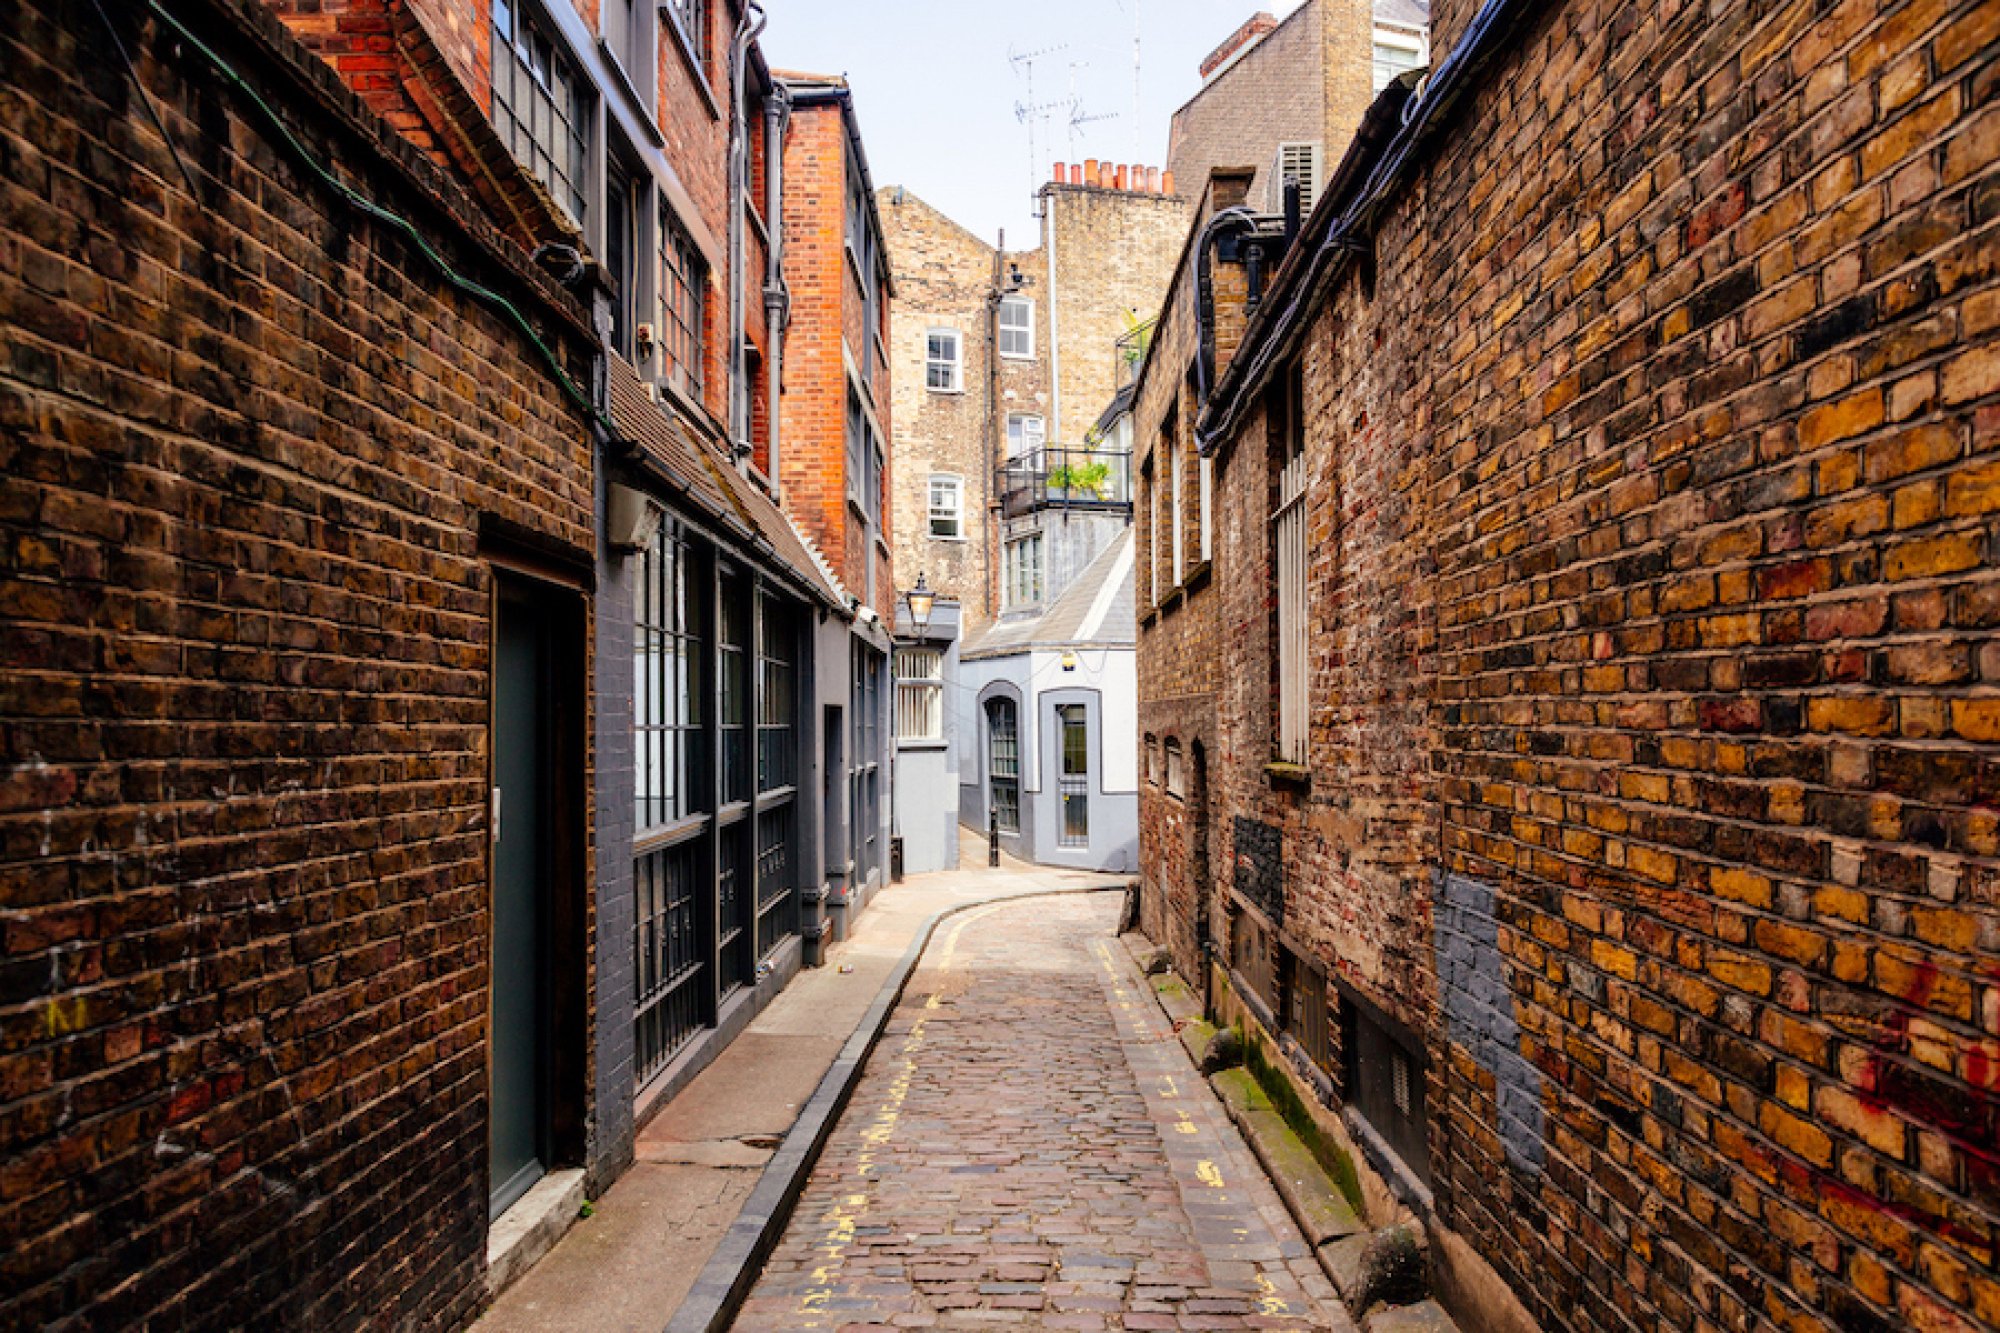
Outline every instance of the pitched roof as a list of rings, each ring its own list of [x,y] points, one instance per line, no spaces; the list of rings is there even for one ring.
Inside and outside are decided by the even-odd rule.
[[[666,410],[652,399],[638,373],[620,357],[608,357],[611,416],[621,435],[679,490],[683,499],[745,548],[765,555],[810,595],[845,613],[849,595],[806,537],[761,488],[740,473],[684,414]]]
[[[994,622],[962,650],[965,657],[994,656],[1040,648],[1049,649],[1076,647],[1130,647],[1136,644],[1136,609],[1132,531],[1128,528],[1103,549],[1065,590],[1039,615]]]

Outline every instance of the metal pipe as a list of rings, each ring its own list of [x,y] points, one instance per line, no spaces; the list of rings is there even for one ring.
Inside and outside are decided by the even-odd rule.
[[[748,159],[743,86],[748,49],[765,27],[766,18],[760,0],[746,0],[732,43],[729,71],[729,133],[727,181],[729,296],[727,364],[729,404],[724,418],[729,422],[730,445],[740,453],[748,436],[747,397],[742,393],[744,324],[744,217]]]
[[[765,133],[765,219],[768,237],[766,274],[763,291],[766,325],[767,473],[774,498],[782,495],[780,405],[784,337],[790,314],[790,295],[783,274],[782,163],[790,116],[790,96],[776,80],[764,103]]]
[[[1052,188],[1045,193],[1045,216],[1047,243],[1049,329],[1049,348],[1051,371],[1051,412],[1053,435],[1059,445],[1062,440],[1060,361],[1058,263],[1056,232],[1056,192]]]

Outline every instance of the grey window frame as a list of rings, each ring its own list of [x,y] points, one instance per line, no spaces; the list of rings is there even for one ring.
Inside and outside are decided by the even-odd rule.
[[[494,0],[489,26],[491,70],[488,115],[503,142],[518,162],[546,188],[556,203],[580,227],[588,230],[596,94],[583,69],[536,0]]]

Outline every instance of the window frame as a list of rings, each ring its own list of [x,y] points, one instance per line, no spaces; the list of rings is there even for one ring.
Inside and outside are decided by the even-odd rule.
[[[998,354],[1003,360],[1034,360],[1036,355],[1035,322],[1035,303],[1032,298],[1011,294],[999,299],[996,317],[996,330]],[[1024,322],[1017,326],[1010,325],[1007,318],[1010,307],[1025,312]],[[1009,351],[1009,334],[1025,339],[1025,347]]]
[[[931,540],[964,542],[969,539],[965,529],[964,479],[961,474],[945,473],[930,473],[927,485],[927,533]],[[950,505],[941,507],[938,502],[941,485],[950,496]],[[939,525],[941,518],[947,518],[952,531],[940,532]]]
[[[899,645],[895,650],[896,709],[895,725],[898,744],[940,744],[945,741],[943,700],[944,682],[944,649],[928,644]],[[906,726],[914,719],[919,721],[916,727]]]
[[[1084,702],[1054,704],[1057,728],[1058,826],[1057,847],[1076,850],[1089,848],[1090,729],[1089,708]]]
[[[489,15],[489,82],[488,119],[515,161],[544,187],[555,204],[587,235],[593,222],[590,207],[597,165],[595,149],[596,90],[580,61],[538,0],[495,0]],[[544,104],[552,131],[561,130],[570,162],[559,166],[553,143],[545,143],[535,127]],[[528,91],[542,99],[523,113],[516,102],[525,78]],[[516,138],[526,140],[526,154]]]
[[[708,311],[707,290],[709,275],[706,258],[664,197],[658,210],[659,225],[654,290],[660,317],[655,338],[660,360],[658,377],[698,403],[705,401],[705,336]]]
[[[1043,413],[1029,412],[1008,412],[1004,426],[1008,462],[1039,466],[1042,456],[1047,450],[1047,418]],[[1031,432],[1026,427],[1029,422],[1035,423],[1033,447],[1027,445]],[[1021,425],[1019,436],[1022,447],[1016,448],[1016,423]]]
[[[1045,563],[1045,548],[1042,534],[1038,529],[1007,540],[1003,548],[1003,601],[1005,610],[1041,605],[1046,594]],[[1031,574],[1024,558],[1031,542],[1034,556]]]
[[[946,394],[963,393],[963,337],[961,331],[953,328],[938,326],[925,329],[925,387],[928,392]],[[950,351],[949,356],[933,356],[932,341],[940,338],[949,339]],[[934,372],[941,368],[945,370],[948,383],[941,385],[933,382]]]

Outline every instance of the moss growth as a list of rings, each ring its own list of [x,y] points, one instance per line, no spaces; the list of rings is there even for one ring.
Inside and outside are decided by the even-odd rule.
[[[1312,1154],[1359,1216],[1363,1209],[1361,1190],[1354,1166],[1347,1153],[1323,1129],[1302,1101],[1286,1073],[1272,1064],[1263,1042],[1246,1031],[1244,1044],[1246,1065],[1278,1114]]]

